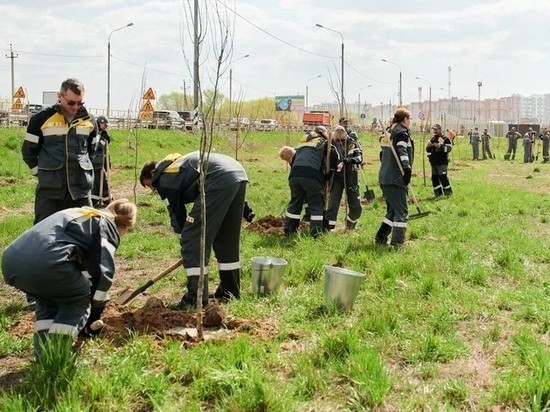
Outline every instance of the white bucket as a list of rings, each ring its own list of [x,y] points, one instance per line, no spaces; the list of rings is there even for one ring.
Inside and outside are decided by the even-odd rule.
[[[346,310],[351,310],[359,290],[362,281],[365,277],[365,275],[348,269],[326,265],[324,266],[325,274],[324,294],[325,304],[328,307],[337,307]]]
[[[286,260],[279,258],[269,257],[255,257],[251,258],[252,268],[251,284],[253,292],[259,295],[272,294],[276,293],[282,283],[284,270],[287,264]]]

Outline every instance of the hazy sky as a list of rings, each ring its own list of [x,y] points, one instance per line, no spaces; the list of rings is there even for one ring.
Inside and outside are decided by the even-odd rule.
[[[341,68],[341,39],[340,34],[316,27],[316,22],[340,32],[344,40],[346,103],[357,102],[359,92],[363,103],[397,102],[399,64],[403,75],[403,102],[418,101],[418,86],[423,86],[423,99],[427,99],[430,81],[434,100],[448,96],[448,67],[451,67],[451,91],[453,96],[478,99],[478,81],[482,81],[481,98],[505,96],[515,93],[526,95],[550,92],[549,77],[550,1],[546,0],[383,0],[236,0],[232,2],[199,1],[213,11],[216,5],[229,25],[233,41],[232,59],[233,99],[240,95],[246,100],[266,96],[304,94],[308,83],[310,105],[335,100],[330,87],[331,79],[337,90]],[[142,81],[159,95],[182,90],[184,79],[192,93],[190,68],[193,54],[188,1],[104,0],[60,1],[0,0],[1,23],[0,28],[0,99],[11,95],[11,60],[7,58],[10,42],[18,56],[15,60],[15,87],[24,86],[30,103],[41,103],[42,91],[57,90],[62,80],[68,77],[77,77],[85,83],[87,107],[105,108],[107,99],[107,46],[109,33],[131,22],[135,25],[111,34],[111,109],[135,109],[141,94]],[[207,39],[202,46],[201,72],[203,90],[210,88],[218,41]],[[225,96],[229,95],[229,71],[227,63],[220,79],[220,90]],[[209,35],[219,30],[211,23],[208,28]],[[396,64],[383,63],[383,58]]]

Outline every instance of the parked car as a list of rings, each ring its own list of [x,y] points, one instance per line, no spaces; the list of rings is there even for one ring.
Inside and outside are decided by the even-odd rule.
[[[195,111],[179,111],[177,112],[180,116],[185,122],[185,130],[202,129],[203,127],[203,121],[201,116]]]
[[[147,128],[167,129],[166,130],[174,128],[179,129],[183,129],[185,126],[185,122],[176,111],[170,110],[154,110],[151,121]]]
[[[234,118],[230,120],[229,126],[230,130],[236,131],[237,130],[249,130],[251,125],[251,122],[249,118]]]
[[[262,119],[258,121],[257,121],[255,126],[257,131],[274,131],[276,130],[278,126],[278,122],[276,120],[272,119]]]
[[[27,104],[25,108],[30,117],[39,112],[43,109],[43,105],[41,104]]]

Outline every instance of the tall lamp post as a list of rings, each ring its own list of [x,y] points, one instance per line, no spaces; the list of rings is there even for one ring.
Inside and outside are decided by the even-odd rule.
[[[310,81],[319,78],[323,76],[320,74],[307,80],[306,85],[305,103],[305,111],[309,110],[308,109],[308,103],[309,105],[308,98],[309,92],[308,85]]]
[[[126,25],[118,28],[111,31],[109,35],[108,36],[108,57],[107,78],[107,105],[106,114],[108,118],[110,115],[110,70],[111,54],[110,50],[111,48],[111,44],[110,39],[112,34],[117,31],[121,30],[134,25],[134,23],[129,23]]]
[[[397,63],[390,61],[386,59],[380,59],[384,62],[392,64],[398,67],[399,69],[399,106],[402,106],[402,71],[401,66]]]
[[[480,99],[480,95],[481,91],[482,81],[478,81],[477,86],[478,84],[478,120],[477,118],[478,122],[479,122],[481,118],[481,112]]]
[[[317,27],[325,29],[339,34],[341,38],[341,86],[340,107],[340,117],[344,117],[344,38],[342,33],[338,31],[320,24],[316,24]]]
[[[360,118],[361,112],[361,94],[360,96],[361,91],[367,88],[369,88],[373,85],[369,85],[360,89],[358,93],[358,119]]]
[[[431,83],[430,81],[419,77],[414,77],[418,80],[421,80],[427,82],[429,86],[429,105],[428,112],[429,110],[428,122],[430,125],[431,127],[431,117],[432,111],[431,107],[432,99],[432,90]]]
[[[249,56],[249,54],[247,54],[243,56],[234,60],[230,63],[229,78],[229,121],[231,121],[232,117],[232,64],[242,59],[250,57]]]

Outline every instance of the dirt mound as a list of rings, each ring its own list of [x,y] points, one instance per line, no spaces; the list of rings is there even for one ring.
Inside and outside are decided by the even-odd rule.
[[[264,217],[259,219],[254,222],[250,223],[246,228],[249,230],[257,232],[262,234],[266,234],[283,235],[284,231],[284,219],[272,215],[268,215]],[[301,221],[299,228],[304,229],[308,227],[308,223]]]
[[[133,332],[155,335],[164,337],[165,333],[174,328],[196,328],[196,312],[184,312],[166,308],[160,299],[153,297],[148,299],[143,307],[136,310],[114,304],[108,304],[102,316],[105,326],[100,337],[108,339],[115,339],[128,336]],[[212,302],[203,310],[203,327],[211,329],[222,329],[245,331],[249,330],[257,323],[248,320],[228,317],[220,303]],[[34,313],[27,313],[12,326],[11,331],[16,336],[23,337],[31,335],[34,331]]]

